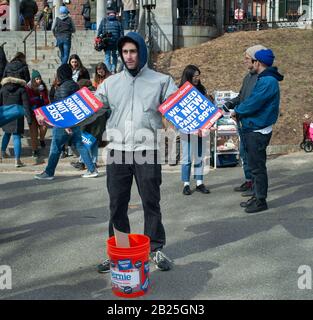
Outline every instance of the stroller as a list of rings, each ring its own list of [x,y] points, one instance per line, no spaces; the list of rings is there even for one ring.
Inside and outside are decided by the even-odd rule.
[[[307,122],[303,122],[303,140],[299,147],[302,149],[304,149],[305,152],[312,152],[313,150],[313,123]]]

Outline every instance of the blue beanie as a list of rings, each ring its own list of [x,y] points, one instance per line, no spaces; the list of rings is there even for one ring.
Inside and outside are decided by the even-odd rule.
[[[255,59],[260,62],[264,64],[269,67],[272,66],[275,58],[273,51],[270,49],[264,49],[257,51],[255,54]]]
[[[69,11],[66,6],[60,6],[59,10],[60,14],[68,14],[69,12]]]

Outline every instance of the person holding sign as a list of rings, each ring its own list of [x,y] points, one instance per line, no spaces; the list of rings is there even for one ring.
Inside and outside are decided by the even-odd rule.
[[[239,204],[245,208],[245,212],[252,213],[263,211],[268,209],[266,200],[268,188],[268,180],[266,164],[266,149],[269,144],[272,134],[272,126],[276,123],[279,114],[280,94],[279,82],[283,80],[283,76],[278,71],[276,67],[272,67],[275,57],[271,49],[263,49],[256,52],[253,62],[253,68],[258,75],[258,79],[254,88],[250,96],[242,102],[232,111],[232,115],[237,117],[240,123],[244,141],[246,148],[249,166],[250,166],[253,184],[254,196],[246,202]]]
[[[40,180],[53,180],[56,167],[58,163],[62,150],[63,145],[71,138],[72,139],[72,143],[81,156],[88,169],[87,173],[81,176],[84,178],[92,178],[98,176],[98,172],[92,161],[88,151],[83,145],[80,127],[74,127],[70,129],[66,129],[55,127],[53,127],[52,136],[52,142],[47,166],[42,174],[38,174],[33,178]],[[72,68],[67,64],[62,64],[57,70],[57,77],[59,85],[56,89],[54,98],[56,102],[66,98],[80,89],[79,88],[78,84],[72,80]],[[36,117],[40,125],[43,123],[44,117],[41,118],[37,115]]]
[[[210,193],[210,191],[203,183],[203,140],[201,134],[201,130],[199,130],[197,134],[187,134],[181,133],[182,149],[182,157],[181,178],[184,183],[183,194],[186,195],[191,195],[190,182],[191,168],[192,162],[192,158],[194,158],[194,177],[196,180],[196,190],[204,194]],[[200,72],[199,68],[194,65],[189,65],[184,69],[179,87],[182,87],[187,81],[191,83],[199,92],[205,96],[207,96],[207,91],[201,83],[200,76]]]
[[[161,251],[166,241],[165,233],[160,208],[161,165],[158,161],[158,148],[157,131],[162,129],[162,115],[157,109],[166,99],[178,90],[172,77],[153,71],[147,67],[147,48],[144,40],[138,33],[130,32],[125,36],[118,41],[118,50],[125,67],[123,71],[110,77],[100,85],[95,95],[105,106],[111,110],[111,114],[107,122],[107,136],[112,139],[108,147],[109,151],[107,161],[107,186],[110,199],[110,214],[109,235],[114,236],[113,226],[119,231],[130,234],[130,226],[127,213],[133,179],[135,179],[143,205],[144,215],[144,234],[150,237],[151,257],[159,270],[166,271],[171,269],[171,260]],[[98,266],[98,272],[110,272],[110,261],[106,260]]]

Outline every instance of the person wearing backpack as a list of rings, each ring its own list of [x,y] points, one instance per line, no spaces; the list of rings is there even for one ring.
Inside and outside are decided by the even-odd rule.
[[[91,8],[89,0],[86,0],[84,4],[82,6],[82,10],[81,14],[83,17],[84,18],[85,30],[91,29],[91,22],[90,24],[91,16]]]
[[[121,23],[117,20],[116,16],[116,12],[113,10],[107,10],[108,16],[105,18],[103,18],[99,26],[97,36],[100,37],[107,38],[107,45],[105,49],[104,48],[105,54],[105,63],[108,69],[112,74],[116,73],[117,61],[117,43],[120,38],[124,35],[124,31]]]
[[[57,42],[56,46],[59,47],[60,52],[61,56],[61,64],[66,64],[69,58],[71,46],[71,42],[72,34],[76,32],[75,26],[72,20],[69,16],[69,12],[66,6],[60,6],[60,16],[55,18],[52,27],[52,32],[56,38]]]

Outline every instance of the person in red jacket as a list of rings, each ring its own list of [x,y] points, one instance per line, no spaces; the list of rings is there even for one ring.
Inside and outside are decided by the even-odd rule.
[[[32,109],[33,110],[49,104],[48,90],[45,83],[43,81],[40,74],[38,70],[33,70],[32,73],[31,81],[27,84],[26,89],[28,94]],[[32,124],[30,127],[30,135],[31,139],[32,153],[33,157],[37,158],[39,157],[38,142],[38,130],[39,134],[40,144],[41,148],[45,148],[46,144],[44,139],[48,128],[44,125],[40,126],[36,120],[34,112],[32,112]]]

